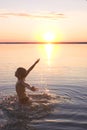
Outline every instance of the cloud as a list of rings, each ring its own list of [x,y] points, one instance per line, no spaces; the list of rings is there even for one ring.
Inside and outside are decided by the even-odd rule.
[[[51,20],[55,19],[53,20],[61,18],[65,18],[65,15],[61,13],[49,12],[51,13],[40,14],[26,13],[13,13],[7,12],[5,13],[0,13],[0,17],[3,18],[7,18],[11,16],[21,17],[30,18],[44,19],[53,19]]]

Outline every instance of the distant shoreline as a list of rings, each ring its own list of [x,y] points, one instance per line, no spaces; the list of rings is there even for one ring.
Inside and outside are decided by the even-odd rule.
[[[53,44],[87,44],[87,42],[0,42],[0,44],[50,44],[48,43]]]

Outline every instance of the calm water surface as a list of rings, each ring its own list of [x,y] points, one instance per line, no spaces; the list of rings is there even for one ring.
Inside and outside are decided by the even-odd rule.
[[[1,44],[0,47],[0,61],[1,59],[0,66],[0,129],[3,130],[42,130],[46,129],[46,130],[50,129],[55,130],[86,130],[87,128],[87,45],[77,44],[71,45],[73,44],[67,45],[69,44],[61,44],[56,45],[48,44],[41,45],[41,44],[34,45],[30,44],[22,44],[18,45],[20,44],[9,45]],[[38,58],[40,58],[40,61],[32,71],[27,78],[26,81],[32,85],[39,87],[39,92],[35,92],[34,94],[28,90],[27,93],[31,93],[30,94],[34,101],[31,107],[22,107],[21,109],[18,103],[15,91],[15,84],[17,79],[14,75],[15,72],[18,67],[25,67],[27,70]],[[41,101],[44,100],[43,103],[37,103],[37,100]]]

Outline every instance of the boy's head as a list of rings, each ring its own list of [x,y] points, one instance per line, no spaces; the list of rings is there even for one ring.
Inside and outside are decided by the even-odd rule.
[[[21,67],[17,68],[17,69],[15,73],[15,75],[18,79],[22,79],[26,77],[26,73],[27,73],[26,69],[22,67]]]

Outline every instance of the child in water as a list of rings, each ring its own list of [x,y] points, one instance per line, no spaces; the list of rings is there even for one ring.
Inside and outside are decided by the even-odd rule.
[[[16,84],[16,91],[18,96],[19,102],[19,103],[23,104],[27,104],[28,102],[28,104],[32,102],[30,100],[29,97],[27,97],[25,89],[27,88],[31,90],[32,91],[36,91],[37,90],[33,85],[32,87],[28,84],[25,82],[25,79],[26,77],[29,73],[35,66],[39,61],[41,59],[38,59],[27,71],[25,68],[21,67],[17,68],[16,73],[15,71],[15,75],[18,79],[17,83]]]

